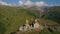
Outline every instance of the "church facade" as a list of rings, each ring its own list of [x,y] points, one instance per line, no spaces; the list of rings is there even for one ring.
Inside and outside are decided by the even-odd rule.
[[[21,26],[20,26],[19,30],[22,31],[34,30],[39,30],[40,29],[40,25],[37,19],[35,19],[33,23],[29,24],[29,22],[30,21],[26,20],[26,24]]]

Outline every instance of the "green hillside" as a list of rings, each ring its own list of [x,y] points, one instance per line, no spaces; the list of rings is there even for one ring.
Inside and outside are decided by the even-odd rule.
[[[25,20],[28,19],[30,21],[28,22],[32,22],[34,18],[34,16],[33,15],[28,13],[27,10],[27,9],[20,8],[12,7],[4,6],[0,6],[0,34],[10,34],[11,32],[15,32],[19,29],[20,25],[25,24]],[[49,25],[53,25],[54,23],[54,25],[58,23],[55,22],[47,19],[39,18],[39,22],[43,24],[44,23],[48,23]]]
[[[6,34],[4,33],[9,34],[9,32],[12,32],[17,31],[20,25],[24,24],[26,19],[29,19],[31,21],[33,18],[33,16],[28,14],[26,10],[24,9],[19,9],[12,7],[6,7],[2,6],[4,7],[0,7],[0,24],[1,22],[0,27],[1,25],[0,29],[0,33],[2,34]]]
[[[43,29],[45,30],[43,30],[38,34],[53,34],[47,29]]]

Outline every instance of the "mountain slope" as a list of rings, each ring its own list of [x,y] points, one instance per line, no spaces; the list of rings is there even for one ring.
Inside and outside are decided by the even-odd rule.
[[[45,18],[58,22],[60,25],[60,6],[54,6],[49,8],[49,13],[44,16],[44,18]]]
[[[5,34],[4,32],[6,32],[6,34],[9,34],[9,32],[14,32],[14,31],[17,31],[20,25],[21,25],[25,23],[25,21],[27,19],[31,21],[33,19],[33,16],[28,14],[27,11],[25,9],[18,9],[13,7],[6,7],[6,6],[5,7],[3,6],[3,7],[0,7],[0,23],[2,23],[2,24],[0,24],[1,25],[1,29],[0,30],[1,32],[0,32],[2,34],[3,33]],[[6,28],[3,28],[3,26]],[[5,30],[2,29],[5,29]],[[3,25],[4,24],[4,25]],[[2,30],[3,30],[3,31]],[[6,30],[6,31],[5,31]]]
[[[31,13],[30,15],[27,11],[29,10],[22,8],[11,7],[5,6],[0,6],[0,34],[10,34],[11,32],[15,32],[19,29],[20,25],[21,25],[25,24],[25,20],[28,19],[30,23],[33,21],[35,16],[34,17]],[[49,20],[41,18],[39,18],[40,23],[45,24],[43,23],[47,23],[51,25],[56,24],[58,24],[56,22]]]
[[[47,29],[43,29],[45,30],[43,30],[38,34],[53,34]]]

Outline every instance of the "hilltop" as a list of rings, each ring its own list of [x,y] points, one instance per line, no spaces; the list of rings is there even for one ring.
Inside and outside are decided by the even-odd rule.
[[[23,8],[12,7],[6,6],[0,6],[0,34],[10,34],[10,32],[15,32],[19,29],[20,25],[21,25],[25,24],[25,20],[27,19],[31,22],[30,23],[34,20],[35,15],[28,12],[30,10]],[[57,23],[58,22],[54,22],[54,21],[42,18],[38,18],[40,23],[44,24],[47,23],[49,24],[47,25],[56,25]],[[41,34],[45,34],[42,32],[47,31],[44,33],[47,33],[47,34],[50,33],[51,34],[51,33],[47,28],[46,30],[44,29],[41,33]],[[38,31],[36,34],[38,33],[39,34]],[[33,33],[35,33],[34,31]],[[48,31],[48,33],[47,32]]]

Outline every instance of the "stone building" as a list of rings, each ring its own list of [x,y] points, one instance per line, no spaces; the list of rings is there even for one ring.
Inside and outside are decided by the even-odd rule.
[[[38,22],[36,18],[35,20],[34,29],[35,29],[39,28],[40,24]]]
[[[24,31],[33,30],[38,30],[42,28],[42,25],[41,27],[37,19],[35,19],[33,23],[30,24],[28,20],[26,20],[26,24],[25,24],[19,28],[20,31]]]
[[[25,23],[24,29],[25,31],[30,29],[29,21],[27,19],[26,21],[26,25]]]
[[[20,26],[19,30],[21,31],[24,30],[25,31],[30,28],[29,22],[26,18],[26,24],[25,24],[21,26]]]

